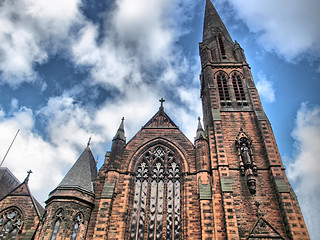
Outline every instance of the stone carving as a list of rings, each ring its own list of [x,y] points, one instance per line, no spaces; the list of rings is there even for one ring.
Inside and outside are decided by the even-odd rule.
[[[236,140],[236,147],[237,147],[240,166],[240,171],[242,176],[246,176],[247,182],[248,187],[250,192],[252,194],[256,192],[256,181],[255,177],[257,174],[257,168],[255,163],[251,146],[252,142],[249,138],[244,132],[242,128],[241,128]]]

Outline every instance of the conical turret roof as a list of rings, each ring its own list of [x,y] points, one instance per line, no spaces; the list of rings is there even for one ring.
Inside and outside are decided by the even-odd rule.
[[[97,177],[97,170],[96,163],[88,143],[88,145],[75,163],[61,182],[58,187],[78,187],[93,193],[93,190],[92,183]]]

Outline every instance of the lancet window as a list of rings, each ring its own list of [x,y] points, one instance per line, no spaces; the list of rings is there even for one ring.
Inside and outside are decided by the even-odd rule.
[[[134,197],[133,202],[131,222],[130,235],[131,240],[143,239],[147,236],[148,239],[163,239],[163,235],[168,239],[180,239],[181,223],[181,201],[180,197],[181,193],[180,180],[180,169],[175,157],[171,151],[160,146],[149,149],[141,158],[140,163],[137,168],[135,182]]]
[[[219,72],[217,76],[217,82],[220,99],[220,101],[225,101],[230,100],[230,97],[228,89],[227,80],[226,74]]]
[[[72,233],[71,240],[75,240],[78,234],[79,228],[81,223],[83,223],[83,214],[81,213],[77,213],[74,218],[73,232]]]
[[[223,59],[227,58],[226,57],[226,54],[224,46],[221,35],[219,33],[218,38],[218,40],[221,53]]]
[[[63,218],[64,218],[64,210],[62,209],[58,209],[55,214],[55,222],[52,235],[51,238],[51,240],[55,240],[59,231],[60,226]]]
[[[7,240],[16,239],[18,232],[20,232],[22,228],[23,224],[23,215],[17,208],[13,207],[1,213],[0,218],[0,240],[5,239]]]
[[[243,86],[242,81],[242,80],[239,74],[236,73],[232,75],[232,81],[233,87],[235,94],[236,100],[239,101],[244,101],[246,100]]]

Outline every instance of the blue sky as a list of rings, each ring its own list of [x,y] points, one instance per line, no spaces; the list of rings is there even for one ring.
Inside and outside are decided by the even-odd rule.
[[[161,96],[166,99],[165,110],[192,142],[195,135],[197,117],[202,115],[199,84],[200,64],[198,53],[198,44],[201,40],[205,1],[183,0],[115,0],[111,1],[51,0],[44,1],[32,0],[3,0],[0,5],[0,132],[0,157],[4,155],[17,130],[20,132],[4,164],[22,181],[30,168],[34,172],[30,179],[30,189],[42,204],[47,198],[49,192],[55,188],[85,147],[89,137],[92,137],[92,151],[98,159],[98,167],[103,163],[105,151],[110,150],[111,141],[124,115],[127,139],[131,138],[158,109]],[[311,236],[319,236],[320,191],[318,185],[320,145],[320,37],[319,18],[320,1],[309,0],[308,3],[296,0],[271,1],[237,0],[217,0],[213,2],[233,39],[238,41],[244,50],[267,115],[271,122],[288,176],[298,196]]]

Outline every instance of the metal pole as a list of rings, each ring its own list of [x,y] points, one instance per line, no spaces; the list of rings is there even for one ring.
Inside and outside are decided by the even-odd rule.
[[[8,153],[11,148],[11,147],[13,144],[20,130],[19,128],[16,134],[9,147],[0,165],[0,167],[1,167]]]

